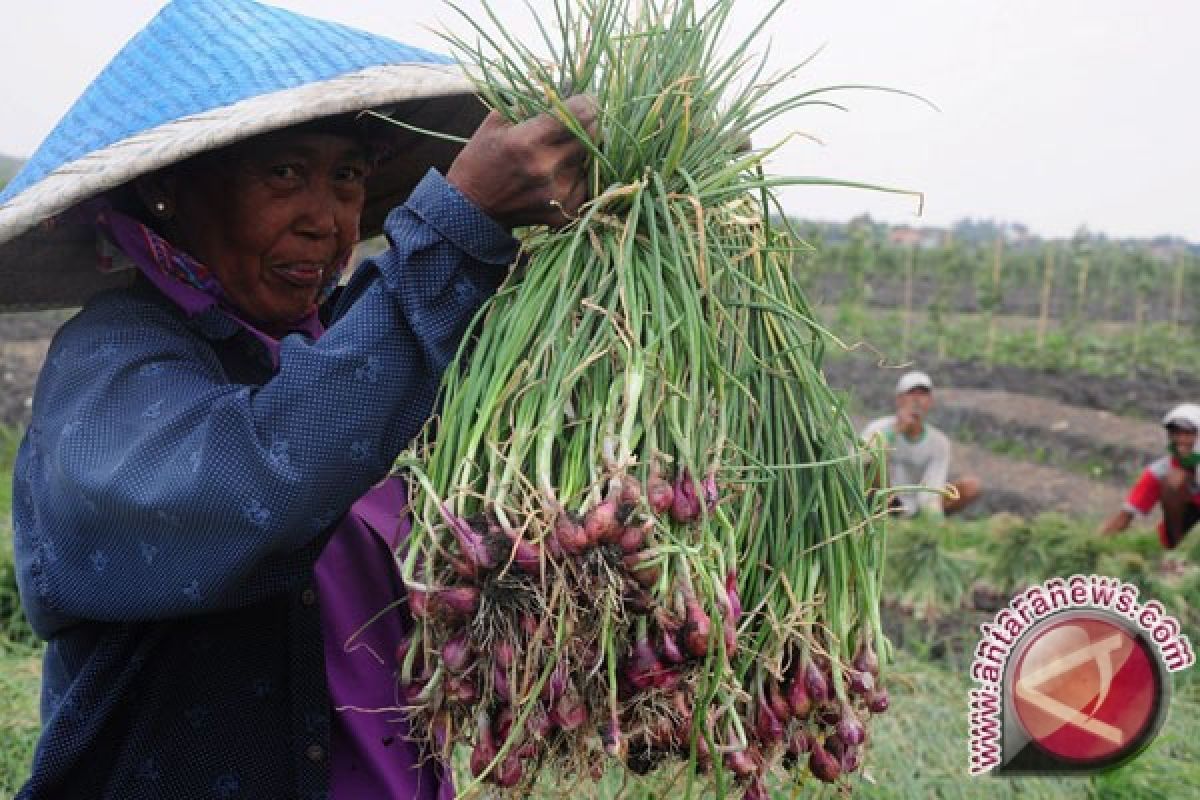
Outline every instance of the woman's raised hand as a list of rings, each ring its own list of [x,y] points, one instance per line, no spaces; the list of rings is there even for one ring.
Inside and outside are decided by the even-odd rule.
[[[492,112],[464,147],[450,168],[447,179],[492,218],[509,228],[538,224],[560,227],[568,223],[588,197],[587,166],[588,151],[584,144],[558,120],[546,113],[515,125],[508,123],[496,112]],[[566,101],[566,106],[589,136],[595,140],[598,112],[594,99],[586,95],[576,95]]]

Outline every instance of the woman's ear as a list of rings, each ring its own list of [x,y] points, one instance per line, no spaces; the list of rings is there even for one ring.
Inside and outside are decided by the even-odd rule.
[[[135,179],[134,187],[139,200],[154,220],[161,222],[167,222],[173,218],[177,209],[176,197],[177,177],[173,171],[161,171]]]

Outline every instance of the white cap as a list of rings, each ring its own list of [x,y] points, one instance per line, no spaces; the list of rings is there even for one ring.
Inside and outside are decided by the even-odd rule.
[[[895,392],[896,395],[901,395],[915,388],[924,388],[931,391],[933,390],[933,383],[930,377],[926,373],[918,371],[911,371],[901,376],[896,385]]]
[[[1184,403],[1175,407],[1165,414],[1162,421],[1164,427],[1175,425],[1188,428],[1193,431],[1200,432],[1200,405],[1189,403]]]

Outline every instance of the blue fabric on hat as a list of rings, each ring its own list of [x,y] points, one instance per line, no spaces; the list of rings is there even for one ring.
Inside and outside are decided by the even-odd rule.
[[[83,156],[170,121],[234,103],[252,97],[325,80],[383,64],[453,64],[453,59],[366,32],[246,0],[173,0],[122,49],[90,85],[17,176],[0,193],[1,204],[57,169]]]

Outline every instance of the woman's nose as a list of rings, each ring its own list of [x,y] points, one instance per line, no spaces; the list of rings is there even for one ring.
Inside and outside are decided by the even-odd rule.
[[[331,185],[313,185],[305,192],[303,210],[297,221],[297,228],[303,234],[316,238],[336,236],[339,232],[339,213],[341,204]]]

